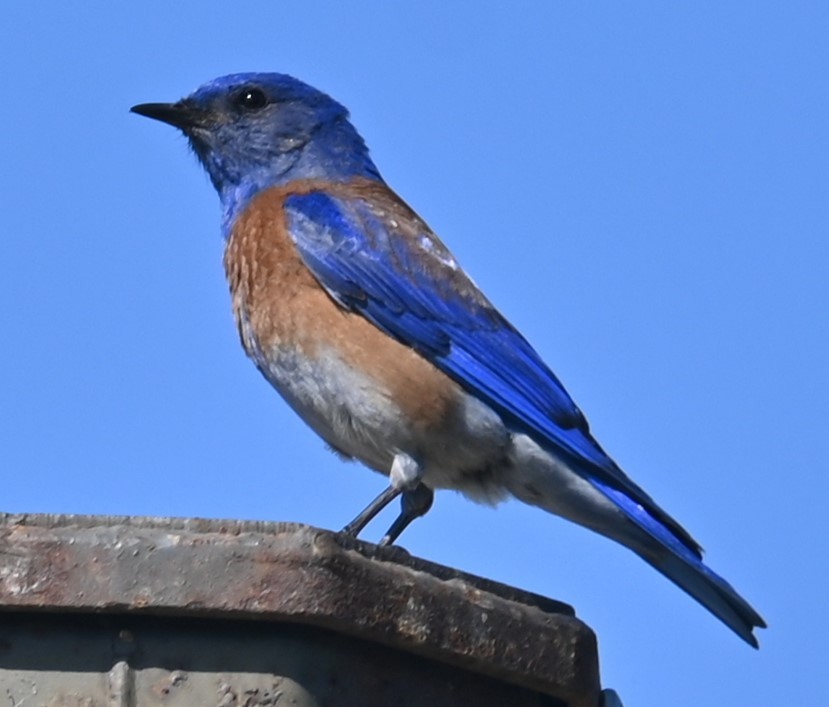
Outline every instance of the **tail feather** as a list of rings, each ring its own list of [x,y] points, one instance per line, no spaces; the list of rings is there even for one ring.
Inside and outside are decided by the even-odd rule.
[[[752,629],[766,627],[765,621],[729,583],[704,564],[698,545],[687,545],[667,527],[620,491],[591,480],[593,484],[609,499],[644,533],[638,541],[632,541],[628,535],[622,542],[655,568],[700,603],[750,645],[760,647]]]
[[[639,555],[660,572],[695,599],[751,646],[759,649],[759,643],[753,633],[754,627],[765,628],[766,624],[760,615],[723,579],[700,561],[690,562],[687,559],[668,552],[656,557],[651,557],[637,551]]]
[[[678,523],[641,492],[639,498],[632,498],[631,490],[638,493],[638,487],[632,484],[611,485],[590,472],[590,467],[573,467],[569,458],[557,456],[553,450],[539,446],[529,436],[517,434],[513,438],[511,457],[511,473],[505,476],[508,490],[519,499],[591,529],[616,541],[632,550],[700,603],[745,641],[756,648],[758,643],[753,633],[754,627],[765,628],[766,624],[756,611],[722,578],[704,564],[700,547]]]

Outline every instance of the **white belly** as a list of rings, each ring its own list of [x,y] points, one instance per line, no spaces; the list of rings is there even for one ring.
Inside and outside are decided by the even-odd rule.
[[[463,491],[476,500],[494,502],[506,495],[500,477],[512,437],[500,417],[487,406],[472,396],[460,391],[455,413],[444,427],[425,427],[408,420],[382,383],[368,374],[356,371],[328,351],[312,359],[293,350],[273,351],[266,361],[257,361],[261,371],[299,416],[337,452],[357,459],[378,472],[388,475],[394,456],[402,451],[418,461],[422,469],[422,481],[432,488],[449,488]]]

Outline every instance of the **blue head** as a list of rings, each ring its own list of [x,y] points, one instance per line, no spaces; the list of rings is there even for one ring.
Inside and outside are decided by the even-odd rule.
[[[358,176],[379,180],[380,176],[362,139],[349,121],[347,110],[327,95],[290,76],[276,73],[244,73],[221,77],[202,86],[189,96],[173,104],[144,104],[133,107],[133,112],[166,122],[181,129],[207,171],[222,200],[225,234],[239,210],[260,190],[298,179],[313,178],[342,181]]]

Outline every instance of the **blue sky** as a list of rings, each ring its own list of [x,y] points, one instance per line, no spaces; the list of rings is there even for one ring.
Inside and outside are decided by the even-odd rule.
[[[491,298],[545,357],[587,415],[598,438],[624,469],[702,542],[710,564],[745,594],[771,624],[756,653],[631,552],[516,501],[492,510],[442,492],[430,514],[403,535],[411,553],[570,602],[599,635],[603,679],[629,705],[818,704],[825,667],[829,570],[827,535],[829,384],[826,318],[829,305],[829,113],[826,3],[521,3],[420,2],[326,2],[14,4],[4,8],[0,32],[3,101],[0,111],[0,190],[5,227],[0,308],[0,472],[4,481],[0,510],[15,511],[199,516],[291,520],[338,529],[383,487],[383,478],[337,460],[291,413],[245,358],[237,342],[221,265],[218,200],[176,131],[127,113],[135,102],[174,100],[214,76],[244,70],[287,71],[323,89],[347,105],[388,182],[429,222]],[[381,536],[389,515],[368,528],[368,539]]]

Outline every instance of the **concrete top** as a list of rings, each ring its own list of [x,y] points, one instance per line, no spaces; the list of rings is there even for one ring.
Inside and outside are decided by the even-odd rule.
[[[95,613],[243,619],[315,626],[384,645],[519,685],[582,707],[598,705],[600,693],[596,644],[593,632],[576,618],[571,607],[547,598],[419,559],[396,547],[382,548],[346,536],[298,524],[212,520],[93,516],[0,514],[0,611]]]

